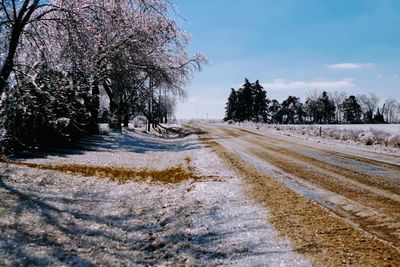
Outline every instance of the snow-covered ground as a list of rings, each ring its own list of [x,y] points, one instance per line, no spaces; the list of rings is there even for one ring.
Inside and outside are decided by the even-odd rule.
[[[281,134],[294,136],[301,139],[304,139],[336,145],[355,146],[363,145],[365,150],[374,151],[381,153],[387,153],[396,155],[400,155],[400,124],[366,124],[344,125],[289,125],[267,124],[246,122],[244,123],[232,125],[234,126],[254,130],[265,131],[273,130]],[[321,137],[320,134],[320,128],[321,130]]]
[[[103,266],[118,265],[171,265],[206,266],[221,265],[254,266],[309,266],[311,262],[294,252],[289,242],[278,237],[277,233],[268,222],[268,214],[266,210],[245,196],[243,183],[236,174],[229,170],[213,152],[199,143],[195,136],[171,140],[158,138],[141,133],[124,132],[88,138],[82,141],[80,150],[67,150],[50,154],[38,153],[15,160],[50,164],[66,164],[70,163],[164,169],[184,162],[189,157],[196,174],[208,178],[201,180],[187,180],[177,185],[165,184],[151,184],[144,182],[131,182],[122,184],[94,177],[85,177],[69,174],[0,163],[0,265],[46,265],[59,266],[63,265],[86,266],[99,265]]]

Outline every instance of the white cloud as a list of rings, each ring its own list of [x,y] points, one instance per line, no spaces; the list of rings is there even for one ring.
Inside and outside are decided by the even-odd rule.
[[[349,78],[348,79],[344,79],[335,81],[312,81],[308,82],[304,81],[292,81],[292,82],[279,79],[275,79],[272,83],[263,83],[262,86],[267,89],[342,89],[354,87],[353,79]]]
[[[331,64],[326,66],[331,69],[342,70],[347,70],[358,69],[372,67],[376,64],[370,63],[341,63],[337,64]]]

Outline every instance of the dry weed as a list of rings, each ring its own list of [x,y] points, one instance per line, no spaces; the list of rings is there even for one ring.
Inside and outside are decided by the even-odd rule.
[[[62,164],[58,165],[48,164],[43,164],[23,162],[11,161],[0,157],[0,161],[15,165],[22,166],[44,170],[50,170],[89,177],[94,176],[101,178],[107,178],[113,181],[124,183],[131,181],[145,181],[155,183],[167,183],[176,184],[191,179],[202,179],[195,174],[189,164],[191,160],[190,157],[185,158],[187,165],[185,168],[182,164],[162,170],[156,170],[147,168],[139,169],[109,166],[98,166],[78,164]]]

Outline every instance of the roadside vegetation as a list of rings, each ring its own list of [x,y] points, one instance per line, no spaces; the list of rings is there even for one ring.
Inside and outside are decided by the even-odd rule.
[[[130,119],[139,115],[147,117],[148,129],[156,124],[169,121],[173,116],[176,98],[185,96],[184,86],[189,80],[193,72],[200,69],[206,58],[199,54],[189,56],[187,49],[190,37],[177,26],[170,13],[175,11],[167,0],[136,0],[112,1],[96,0],[68,1],[12,0],[0,2],[0,135],[2,151],[38,149],[45,146],[64,145],[74,142],[84,135],[99,133],[98,124],[99,120],[108,123],[111,130],[121,130],[122,125],[127,126]],[[107,102],[106,107],[100,102]]]
[[[286,135],[295,135],[307,138],[309,137],[314,138],[319,138],[332,140],[336,140],[342,142],[353,142],[370,146],[374,145],[383,146],[389,148],[400,148],[400,127],[396,124],[375,125],[371,124],[316,124],[303,124],[299,125],[289,124],[286,125],[282,124],[264,124],[249,122],[243,122],[241,126],[254,129],[263,130],[272,129],[280,132]]]

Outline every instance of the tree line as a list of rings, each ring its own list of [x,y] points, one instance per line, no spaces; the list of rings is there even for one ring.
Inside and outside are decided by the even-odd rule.
[[[276,99],[268,100],[266,90],[261,86],[258,80],[252,84],[247,78],[242,87],[236,90],[232,87],[225,109],[225,121],[241,122],[246,121],[283,124],[317,124],[340,123],[400,123],[400,103],[392,98],[386,99],[382,106],[379,106],[379,98],[373,94],[366,95],[364,94],[355,96],[353,95],[348,96],[345,92],[340,92],[336,91],[332,93],[315,91],[308,94],[304,102],[301,102],[299,97],[293,96],[289,96],[284,101],[280,102]]]
[[[3,148],[26,149],[49,145],[74,141],[83,135],[97,133],[99,117],[106,120],[112,130],[121,130],[122,124],[126,126],[132,116],[143,115],[147,117],[150,125],[167,121],[173,115],[176,98],[185,95],[184,87],[190,79],[193,72],[199,70],[205,59],[200,53],[192,56],[186,52],[190,37],[179,28],[169,14],[173,9],[167,0],[86,0],[74,1],[52,0],[10,0],[0,2],[0,131]],[[100,97],[105,97],[109,104],[105,112],[100,110]]]

